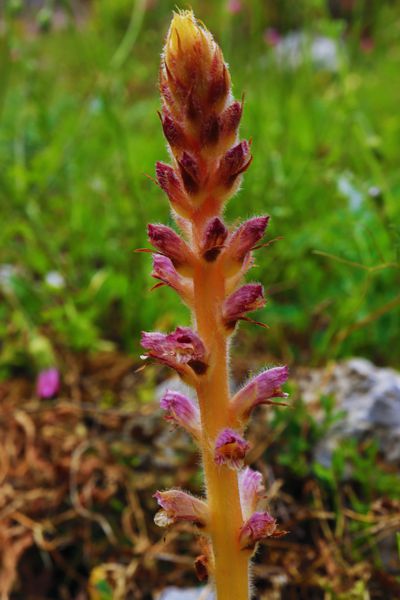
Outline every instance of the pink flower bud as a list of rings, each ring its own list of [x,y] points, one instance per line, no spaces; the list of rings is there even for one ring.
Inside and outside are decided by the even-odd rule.
[[[218,142],[220,133],[220,125],[219,120],[215,114],[212,114],[200,124],[201,129],[200,132],[200,136],[201,142],[203,146],[210,146],[214,145]]]
[[[169,490],[163,492],[157,491],[154,495],[161,509],[156,515],[154,520],[158,526],[163,527],[182,521],[189,521],[201,528],[206,527],[208,520],[208,508],[205,502],[187,493],[180,490]]]
[[[166,411],[165,419],[184,428],[195,437],[199,436],[201,427],[200,420],[200,414],[199,409],[193,401],[182,394],[176,391],[167,390],[160,402],[160,407]]]
[[[233,232],[228,241],[224,254],[227,260],[236,261],[240,263],[244,260],[247,254],[252,250],[254,246],[263,236],[269,220],[268,215],[263,217],[255,217],[247,221],[241,225]]]
[[[204,259],[208,262],[212,262],[217,258],[221,251],[228,235],[228,231],[221,219],[218,217],[214,217],[208,221],[203,236],[201,244],[201,252]]]
[[[180,179],[172,166],[166,164],[161,162],[156,162],[156,174],[158,183],[161,188],[167,195],[173,207],[181,216],[186,217],[191,214],[191,206],[187,195],[184,190]]]
[[[241,549],[254,549],[257,542],[266,537],[274,536],[277,528],[276,520],[267,512],[255,512],[244,524],[240,530],[239,541]]]
[[[225,428],[218,436],[215,443],[214,461],[218,465],[225,465],[233,469],[238,469],[242,467],[246,453],[250,447],[250,444],[245,440],[238,433],[231,429]]]
[[[181,278],[178,274],[171,260],[167,257],[163,255],[157,254],[153,254],[153,270],[151,274],[153,277],[162,281],[173,288],[178,289],[181,287]]]
[[[193,287],[192,283],[180,276],[176,270],[171,260],[166,256],[158,254],[153,254],[153,270],[151,274],[154,278],[159,279],[160,281],[176,290],[185,302],[190,305],[193,300]]]
[[[221,60],[221,53],[217,51],[214,54],[210,70],[212,74],[209,85],[207,98],[210,109],[212,107],[220,110],[224,105],[228,97],[230,86],[230,76],[225,64]]]
[[[219,119],[219,125],[221,136],[227,137],[233,134],[236,135],[237,130],[241,119],[242,113],[242,105],[239,101],[234,101],[229,107],[224,110]]]
[[[206,350],[202,341],[189,327],[178,327],[175,331],[169,334],[164,334],[157,332],[142,332],[141,344],[148,352],[148,356],[153,358],[175,369],[182,375],[189,375],[194,373],[200,375],[204,374],[208,366],[206,360]]]
[[[265,299],[263,293],[263,288],[261,284],[246,284],[229,296],[225,301],[223,307],[223,319],[227,328],[230,329],[234,328],[238,320],[243,318],[246,312],[254,311],[265,306]]]
[[[235,395],[231,402],[231,409],[235,415],[240,421],[247,418],[254,407],[261,404],[275,404],[269,400],[272,398],[285,398],[289,395],[281,391],[281,387],[286,381],[288,377],[288,366],[270,368],[254,378]]]
[[[176,268],[189,263],[193,260],[192,252],[184,240],[171,228],[161,224],[148,224],[148,237],[152,245],[164,255],[171,259]]]
[[[186,152],[183,152],[181,159],[178,162],[180,169],[182,180],[187,193],[193,195],[197,193],[199,189],[199,171],[197,163],[195,159],[190,155]]]
[[[164,135],[168,142],[171,148],[181,148],[186,144],[185,135],[181,127],[173,118],[170,112],[164,107],[162,112],[161,119]]]
[[[265,490],[261,473],[250,468],[249,466],[239,472],[238,476],[240,500],[243,518],[248,519],[256,509],[259,501],[265,495]]]
[[[218,171],[218,179],[223,185],[229,188],[233,185],[238,176],[246,170],[249,166],[252,158],[250,152],[250,144],[245,140],[243,140],[228,151],[221,160]]]
[[[55,368],[50,368],[41,371],[38,376],[36,384],[36,391],[37,395],[41,398],[51,398],[57,394],[60,388],[60,376],[59,371]]]

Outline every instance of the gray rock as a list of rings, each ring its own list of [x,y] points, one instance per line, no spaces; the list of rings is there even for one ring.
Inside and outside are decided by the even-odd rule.
[[[334,396],[336,400],[336,410],[344,411],[345,415],[332,426],[325,437],[315,448],[315,459],[323,465],[330,467],[332,454],[342,440],[371,438],[376,440],[385,460],[390,463],[400,463],[400,374],[392,369],[376,367],[366,359],[357,358],[309,373],[298,381],[304,402],[317,404],[321,394]]]

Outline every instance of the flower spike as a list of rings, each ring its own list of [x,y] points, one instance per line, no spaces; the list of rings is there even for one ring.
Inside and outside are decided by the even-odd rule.
[[[243,462],[246,454],[250,447],[250,444],[240,435],[232,429],[226,428],[218,435],[215,444],[214,460],[217,465],[225,465],[232,469],[239,469],[243,466]]]
[[[155,496],[161,508],[155,519],[157,524],[163,526],[186,520],[203,529],[207,542],[195,563],[199,579],[213,578],[216,599],[248,600],[251,585],[249,564],[250,552],[263,537],[280,535],[274,518],[260,506],[265,491],[260,473],[243,466],[249,446],[242,434],[245,422],[253,407],[259,404],[278,404],[270,398],[287,396],[280,390],[287,377],[287,367],[271,369],[256,377],[231,398],[229,375],[229,339],[238,320],[251,320],[246,314],[265,305],[263,287],[257,283],[243,284],[243,278],[254,262],[253,251],[258,248],[269,221],[267,216],[254,217],[232,229],[222,220],[224,206],[239,187],[243,174],[251,164],[251,141],[240,139],[238,130],[244,103],[233,99],[229,70],[219,47],[206,27],[196,19],[192,11],[180,11],[174,14],[167,36],[161,62],[159,81],[162,103],[159,115],[171,158],[171,164],[158,162],[156,166],[157,183],[168,197],[174,219],[184,238],[165,225],[150,225],[148,229],[149,240],[155,250],[143,250],[154,254],[153,276],[174,289],[189,306],[196,331],[186,327],[179,327],[171,333],[147,332],[142,333],[142,344],[149,357],[173,368],[197,392],[197,403],[179,392],[168,390],[160,401],[167,420],[186,429],[195,439],[201,452],[210,511],[206,502],[179,490],[157,492]]]

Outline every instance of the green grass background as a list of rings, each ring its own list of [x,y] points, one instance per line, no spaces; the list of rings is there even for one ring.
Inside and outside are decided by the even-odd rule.
[[[150,258],[132,251],[146,244],[146,222],[171,222],[166,198],[146,175],[154,175],[154,161],[168,158],[157,114],[159,103],[157,85],[159,57],[174,2],[95,1],[86,15],[69,15],[68,4],[64,7],[64,27],[55,27],[58,13],[50,3],[40,10],[20,14],[17,2],[4,5],[0,55],[0,360],[3,375],[53,362],[53,347],[95,351],[115,347],[138,355],[140,329],[167,328],[188,322],[189,316],[168,288],[151,293]],[[242,328],[258,350],[298,364],[316,364],[351,355],[364,355],[381,364],[400,365],[400,171],[399,167],[400,107],[400,14],[398,2],[379,2],[372,19],[373,51],[363,52],[359,45],[366,17],[359,13],[350,28],[344,21],[329,18],[323,1],[296,2],[296,11],[275,2],[243,1],[241,14],[230,14],[224,2],[191,2],[199,18],[203,19],[221,44],[230,67],[236,96],[246,95],[241,134],[252,138],[254,159],[239,194],[228,204],[226,216],[232,222],[258,213],[272,215],[267,240],[281,235],[284,239],[257,253],[257,266],[250,275],[264,283],[270,302],[257,317],[270,325],[270,331]],[[337,42],[338,68],[334,71],[316,68],[306,50],[298,68],[277,64],[273,50],[263,40],[267,27],[278,27],[282,33],[297,29],[312,35],[325,35]],[[53,270],[63,276],[66,287],[56,290],[45,279]]]

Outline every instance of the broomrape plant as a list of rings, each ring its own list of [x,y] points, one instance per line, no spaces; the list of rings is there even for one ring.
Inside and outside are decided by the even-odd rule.
[[[191,522],[206,540],[205,551],[195,562],[199,577],[213,579],[218,600],[246,600],[250,594],[249,561],[259,541],[267,537],[282,535],[275,520],[262,506],[265,493],[261,474],[244,464],[249,445],[243,435],[253,408],[261,404],[280,404],[271,399],[287,397],[281,388],[288,375],[287,367],[275,367],[262,372],[232,396],[229,383],[229,343],[239,320],[250,320],[245,314],[265,306],[263,287],[257,283],[242,284],[244,276],[253,264],[253,253],[263,236],[269,220],[268,216],[257,216],[232,229],[222,219],[225,204],[238,189],[242,175],[251,164],[250,141],[237,139],[243,104],[232,97],[229,71],[220,49],[209,32],[195,18],[191,10],[174,14],[167,37],[160,69],[160,88],[162,100],[161,121],[173,164],[156,163],[157,182],[168,197],[175,221],[182,233],[182,237],[166,225],[152,224],[148,226],[149,239],[154,248],[152,276],[175,290],[193,314],[193,328],[179,327],[171,333],[143,332],[141,342],[147,356],[175,369],[185,383],[193,387],[197,395],[197,403],[177,391],[168,390],[160,402],[167,419],[187,430],[198,444],[204,468],[206,498],[200,499],[178,489],[156,492],[155,497],[161,509],[154,519],[158,526],[168,526],[180,521]]]

